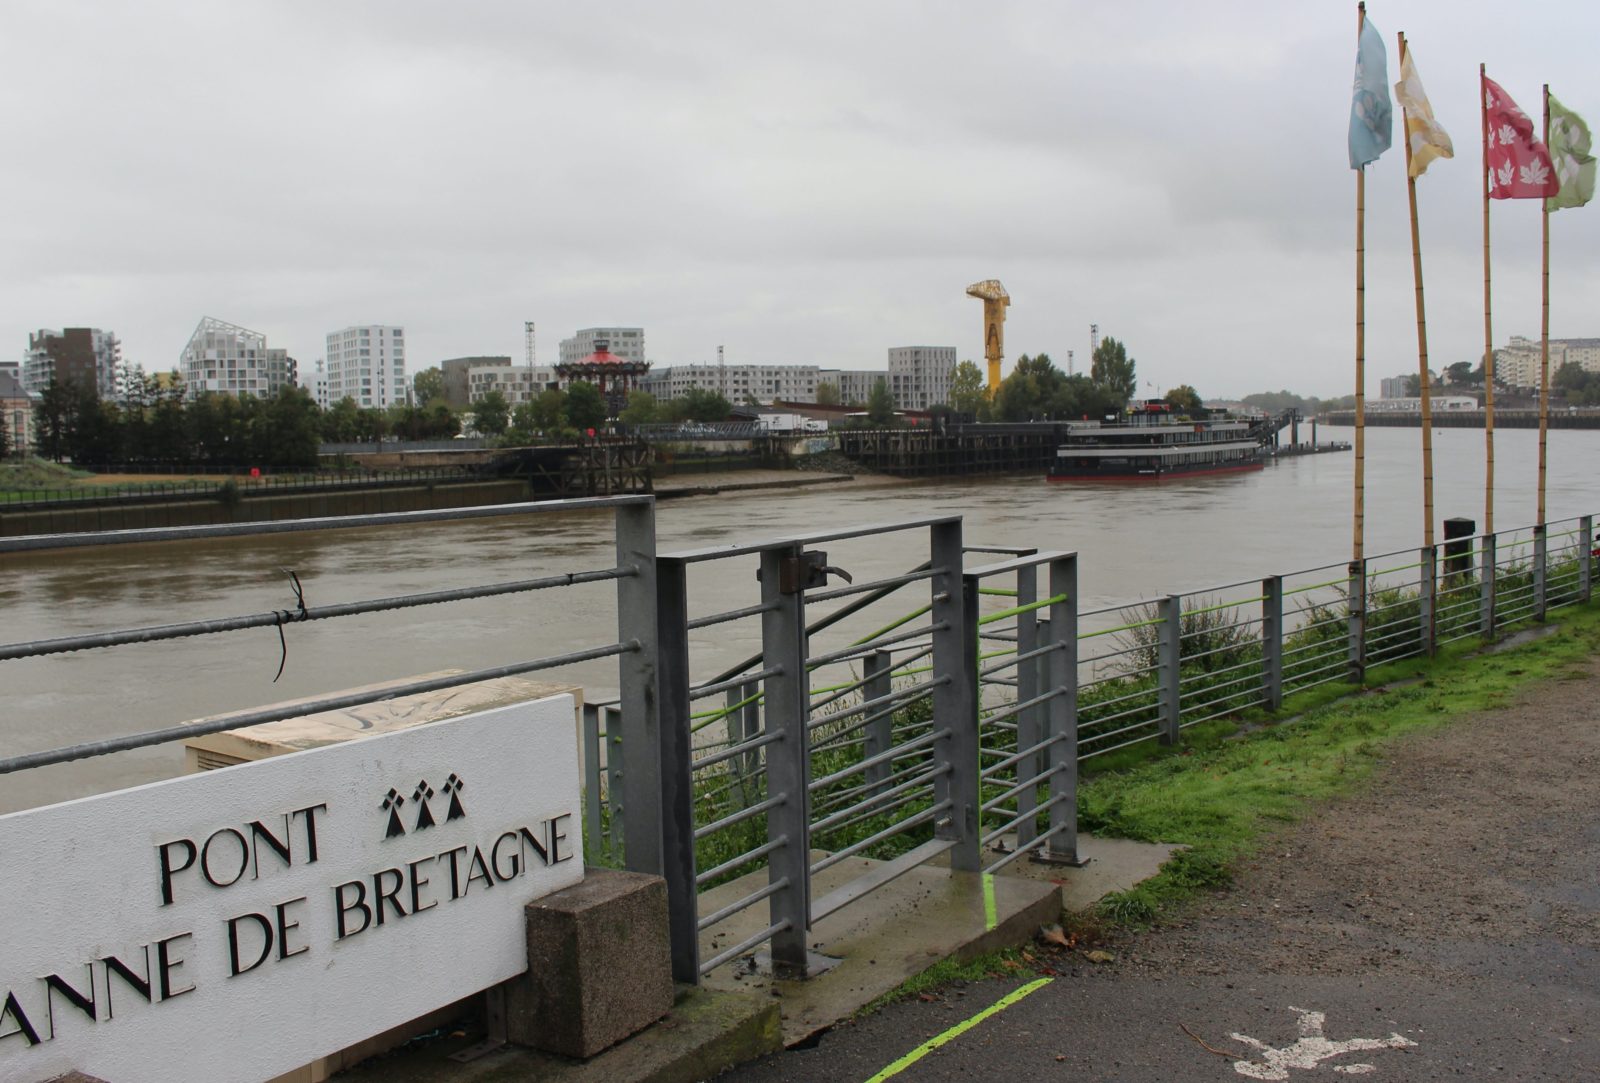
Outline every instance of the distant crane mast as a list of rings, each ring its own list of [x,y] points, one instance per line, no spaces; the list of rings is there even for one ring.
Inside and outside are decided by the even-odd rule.
[[[728,386],[723,345],[718,345],[717,350],[718,377],[720,388],[720,393],[726,400],[728,396]]]
[[[984,301],[984,323],[985,353],[987,364],[987,386],[991,395],[997,391],[1000,383],[1000,372],[1003,355],[1003,327],[1010,301],[1009,295],[999,281],[990,278],[967,287],[966,294]]]
[[[1098,324],[1092,323],[1090,326],[1090,337],[1091,357],[1097,351],[1100,340],[1099,337]]]
[[[533,344],[533,320],[524,320],[522,327],[523,348],[528,352],[528,402],[533,402],[533,359],[534,355]]]

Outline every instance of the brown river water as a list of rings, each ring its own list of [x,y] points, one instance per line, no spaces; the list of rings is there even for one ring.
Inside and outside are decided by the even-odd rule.
[[[960,513],[967,543],[1077,550],[1085,609],[1345,562],[1351,553],[1352,453],[1286,459],[1257,473],[1122,487],[1055,485],[1033,476],[815,487],[681,498],[659,504],[657,526],[661,552],[857,525]],[[279,637],[273,628],[0,663],[0,755],[44,749],[445,668],[471,670],[616,641],[616,615],[611,584],[601,584],[290,626],[287,663],[279,681]],[[0,640],[8,642],[289,608],[294,604],[284,568],[299,575],[311,606],[611,566],[611,515],[603,511],[323,533],[71,550],[0,558]],[[1375,556],[1421,543],[1419,430],[1375,429],[1367,434],[1367,553]],[[168,746],[0,777],[0,813],[168,776],[181,768],[181,748]],[[1600,432],[1560,431],[1550,434],[1549,519],[1600,512]],[[1483,433],[1452,428],[1436,432],[1436,514],[1483,520]],[[1496,522],[1502,531],[1533,523],[1535,507],[1536,432],[1497,432]],[[925,534],[828,545],[831,562],[868,577],[902,573],[927,556]],[[694,568],[691,610],[696,616],[754,603],[754,563],[745,559]],[[693,633],[696,674],[709,673],[755,651],[755,621]],[[604,660],[566,668],[550,678],[583,685],[592,698],[615,692],[615,662]],[[1351,431],[1323,428],[1321,439],[1351,439]]]

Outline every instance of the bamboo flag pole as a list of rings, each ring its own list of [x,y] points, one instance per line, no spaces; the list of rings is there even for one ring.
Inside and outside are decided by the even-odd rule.
[[[1484,323],[1485,343],[1484,362],[1485,384],[1485,442],[1486,464],[1484,534],[1494,533],[1493,513],[1494,509],[1494,365],[1492,341],[1490,240],[1490,192],[1489,181],[1486,65],[1480,63],[1480,88],[1479,101],[1482,120],[1483,248],[1484,276]]]
[[[1540,406],[1538,452],[1536,525],[1543,526],[1546,520],[1546,483],[1548,415],[1550,389],[1549,378],[1549,323],[1550,277],[1549,268],[1550,246],[1550,212],[1548,199],[1542,199],[1542,296]],[[1550,98],[1548,84],[1543,85],[1543,140],[1546,147],[1550,144]]]
[[[1419,387],[1421,398],[1423,507],[1424,521],[1424,545],[1430,549],[1435,545],[1434,528],[1433,467],[1431,424],[1431,394],[1426,329],[1423,279],[1416,191],[1416,180],[1411,171],[1413,153],[1409,131],[1409,114],[1403,110],[1402,131],[1404,135],[1412,247],[1419,358]],[[1402,31],[1398,36],[1400,61],[1402,72],[1407,55],[1407,42]]]
[[[1364,229],[1365,168],[1357,168],[1356,223],[1355,396],[1353,547],[1352,562],[1361,562],[1364,557]],[[1358,4],[1358,51],[1365,20],[1365,6],[1364,2]]]

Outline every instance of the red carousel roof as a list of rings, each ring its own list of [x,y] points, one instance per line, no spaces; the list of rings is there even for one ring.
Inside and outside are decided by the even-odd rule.
[[[622,365],[630,363],[627,359],[606,351],[598,351],[587,356],[575,363],[579,365]]]

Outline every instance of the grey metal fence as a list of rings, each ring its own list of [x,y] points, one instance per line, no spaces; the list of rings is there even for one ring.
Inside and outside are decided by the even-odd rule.
[[[1151,743],[1177,744],[1184,729],[1257,708],[1277,708],[1290,693],[1363,676],[1371,665],[1432,654],[1442,643],[1494,637],[1506,626],[1592,599],[1594,520],[1589,516],[1173,595],[1080,611],[1075,554],[964,546],[960,517],[944,516],[657,555],[653,497],[629,496],[464,509],[0,540],[0,552],[612,509],[615,521],[615,564],[535,579],[0,645],[0,661],[603,582],[616,582],[618,637],[504,665],[1,759],[0,774],[600,658],[617,658],[618,699],[585,704],[584,813],[588,859],[664,875],[668,884],[675,975],[686,982],[760,949],[780,971],[808,973],[808,931],[866,894],[936,857],[958,872],[996,872],[1021,857],[1066,863],[1077,860],[1076,793],[1079,763]],[[744,583],[749,604],[698,615],[697,585]],[[751,644],[750,656],[734,666],[710,666],[701,649],[709,638]]]

